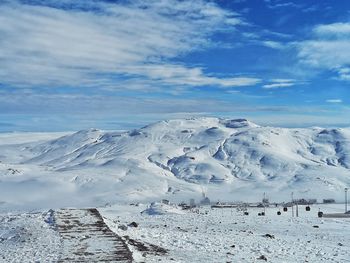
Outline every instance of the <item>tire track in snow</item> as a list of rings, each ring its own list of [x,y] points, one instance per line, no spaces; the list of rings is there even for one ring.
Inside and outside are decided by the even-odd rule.
[[[55,217],[57,229],[62,238],[63,247],[62,256],[59,262],[123,262],[127,263],[132,262],[132,254],[123,239],[116,234],[106,225],[97,209],[92,208],[90,209],[63,209],[56,212]]]

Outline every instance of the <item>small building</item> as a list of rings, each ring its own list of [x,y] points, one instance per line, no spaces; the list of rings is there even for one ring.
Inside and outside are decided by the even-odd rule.
[[[181,210],[188,210],[192,208],[184,202],[182,202],[178,205],[183,209]]]
[[[294,200],[294,203],[300,205],[308,205],[309,203],[306,199],[302,198],[300,199],[298,199]]]
[[[204,197],[200,202],[201,205],[210,205],[210,199],[208,197]]]
[[[308,199],[308,203],[311,204],[316,204],[317,203],[317,199]]]
[[[323,199],[323,203],[326,204],[330,204],[335,203],[335,200],[333,199]]]
[[[196,207],[195,200],[194,199],[190,199],[190,206],[191,208]]]
[[[161,203],[164,204],[169,205],[170,201],[169,203],[169,200],[165,199],[162,199]]]

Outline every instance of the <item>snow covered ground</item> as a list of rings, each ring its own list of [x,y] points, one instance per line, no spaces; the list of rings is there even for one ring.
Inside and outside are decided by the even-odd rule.
[[[290,211],[278,216],[276,208],[269,208],[265,217],[258,216],[259,208],[250,208],[248,217],[235,209],[218,209],[202,208],[196,213],[160,204],[133,206],[120,204],[139,203],[147,204],[164,199],[174,203],[193,199],[198,202],[205,193],[212,201],[234,201],[259,202],[265,192],[273,202],[290,200],[290,194],[294,191],[294,198],[316,198],[320,201],[325,198],[334,198],[338,203],[344,200],[344,188],[350,186],[350,128],[325,128],[291,129],[259,126],[244,119],[232,120],[213,118],[195,118],[163,121],[129,132],[107,132],[93,129],[71,133],[22,133],[0,134],[0,262],[54,262],[63,254],[62,241],[56,230],[45,221],[42,213],[29,212],[51,209],[104,207],[99,209],[112,230],[120,234],[129,245],[136,262],[261,262],[266,257],[268,262],[350,262],[350,222],[348,218],[317,218],[318,207],[328,213],[343,212],[343,205],[313,206],[311,212],[306,212],[301,206],[299,218],[291,218]],[[138,223],[138,227],[124,227],[134,221]]]
[[[61,250],[61,241],[59,235],[49,223],[45,222],[46,216],[41,213],[29,213],[15,214],[8,213],[4,214],[0,214],[0,262],[4,263],[45,262],[57,262],[60,256]]]
[[[283,212],[281,208],[266,208],[266,216],[258,216],[263,208],[248,208],[249,215],[244,215],[242,211],[235,208],[212,209],[208,206],[192,210],[182,210],[177,206],[156,203],[152,205],[146,204],[130,205],[122,204],[103,207],[98,209],[110,229],[125,239],[135,262],[264,262],[264,257],[269,262],[340,262],[350,262],[350,218],[318,218],[316,213],[320,210],[326,213],[344,212],[344,205],[313,205],[310,212],[306,211],[304,206],[299,206],[299,217],[292,217],[290,207],[287,212]],[[29,213],[15,214],[8,213],[0,215],[0,263],[15,262],[56,262],[64,257],[72,257],[66,252],[92,242],[86,242],[86,238],[94,238],[91,231],[78,233],[79,238],[66,237],[65,242],[59,234],[50,215],[46,213]],[[80,222],[85,222],[90,230],[92,220],[83,217],[72,217],[73,222],[79,222],[79,229],[84,229]],[[104,245],[96,242],[92,247],[85,246],[84,251],[91,251]],[[145,246],[149,248],[157,248],[153,252],[145,250]],[[79,210],[72,210],[75,216],[79,215]],[[67,224],[66,219],[62,218],[61,223]],[[88,254],[89,260],[93,259],[92,254]],[[282,215],[277,215],[277,211],[282,211]],[[73,232],[68,235],[74,236]]]
[[[276,213],[280,208],[267,208],[265,216],[257,216],[262,208],[248,208],[249,215],[245,216],[242,211],[235,209],[212,209],[208,207],[200,208],[198,212],[174,213],[175,208],[166,206],[161,209],[163,213],[155,215],[140,212],[147,208],[147,205],[132,206],[126,207],[117,205],[100,209],[111,229],[122,235],[127,235],[134,239],[155,244],[169,250],[167,256],[159,256],[149,255],[136,257],[138,262],[265,262],[260,257],[265,256],[268,262],[288,262],[292,263],[299,262],[350,262],[350,218],[344,219],[317,218],[318,208],[325,212],[343,212],[344,207],[339,205],[313,205],[310,212],[306,212],[303,206],[299,206],[299,217],[291,217],[291,210],[283,212],[279,217]],[[138,222],[138,227],[128,227],[126,231],[118,228],[121,224],[125,225],[133,221]]]

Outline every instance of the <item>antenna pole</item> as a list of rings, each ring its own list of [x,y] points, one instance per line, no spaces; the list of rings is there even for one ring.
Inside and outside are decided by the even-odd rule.
[[[291,193],[292,203],[292,217],[294,217],[294,205],[293,192]]]
[[[348,211],[347,206],[347,194],[348,188],[343,189],[345,190],[345,213]]]

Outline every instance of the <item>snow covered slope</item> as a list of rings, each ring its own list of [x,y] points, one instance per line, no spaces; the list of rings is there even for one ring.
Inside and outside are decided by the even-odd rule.
[[[200,198],[203,191],[214,200],[258,200],[265,191],[273,198],[281,200],[288,198],[293,190],[296,197],[315,198],[331,198],[342,199],[344,186],[350,185],[350,129],[325,129],[321,128],[293,129],[269,127],[261,127],[245,119],[192,118],[163,121],[130,132],[105,132],[94,129],[82,131],[44,142],[4,145],[0,146],[0,161],[4,160],[0,168],[1,178],[7,182],[14,182],[11,186],[15,188],[14,178],[20,178],[17,183],[26,180],[35,174],[35,185],[45,182],[47,187],[53,184],[62,191],[76,194],[76,198],[83,196],[91,201],[91,195],[96,202],[105,202],[117,200],[135,200],[163,198],[180,199],[191,197]],[[15,169],[19,172],[12,176],[9,168]],[[57,184],[63,186],[63,191]],[[78,203],[85,203],[80,199]]]

